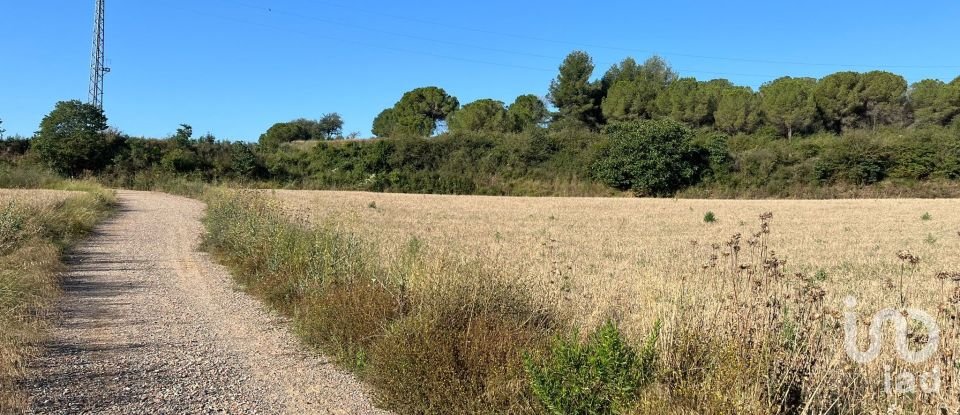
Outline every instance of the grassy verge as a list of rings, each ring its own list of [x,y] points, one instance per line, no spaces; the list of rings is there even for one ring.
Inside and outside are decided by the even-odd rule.
[[[63,201],[46,205],[12,200],[0,202],[0,413],[14,412],[22,409],[26,399],[17,389],[17,380],[23,375],[26,361],[34,352],[37,344],[42,338],[52,300],[58,295],[57,273],[62,270],[61,255],[65,249],[90,232],[97,223],[110,213],[114,202],[113,193],[88,182],[52,181],[46,184],[56,187],[87,191],[82,194],[70,197]]]
[[[376,388],[381,405],[405,413],[532,413],[539,408],[527,385],[522,359],[525,352],[544,349],[563,322],[548,302],[531,297],[523,285],[480,264],[456,262],[425,253],[419,241],[412,239],[404,256],[386,261],[374,256],[372,247],[360,238],[320,227],[311,227],[291,221],[278,207],[252,193],[214,192],[208,195],[207,247],[232,269],[239,282],[249,291],[293,318],[300,335],[308,342],[334,355]]]

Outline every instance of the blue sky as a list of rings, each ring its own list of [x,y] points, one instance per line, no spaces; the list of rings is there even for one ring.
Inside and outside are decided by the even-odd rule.
[[[545,95],[563,57],[575,48],[589,52],[597,66],[596,77],[627,55],[641,60],[654,53],[666,58],[681,75],[703,79],[722,78],[754,87],[782,75],[817,77],[840,70],[886,69],[903,75],[911,82],[926,78],[949,80],[960,74],[960,1],[914,2],[902,6],[878,1],[848,1],[780,2],[776,1],[662,2],[486,1],[482,2],[334,0],[177,0],[107,1],[107,59],[112,71],[106,79],[105,109],[112,125],[131,135],[161,137],[171,134],[179,123],[190,123],[198,133],[211,132],[220,138],[254,140],[273,123],[301,117],[316,118],[327,112],[340,112],[346,121],[345,133],[356,131],[368,136],[372,119],[411,88],[435,84],[466,102],[485,97],[510,102],[519,94]],[[28,2],[5,1],[0,8],[0,117],[8,134],[30,135],[57,100],[86,99],[93,9],[93,0],[32,0]]]

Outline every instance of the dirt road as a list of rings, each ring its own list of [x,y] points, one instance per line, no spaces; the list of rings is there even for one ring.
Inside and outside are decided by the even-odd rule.
[[[121,191],[119,212],[69,255],[59,316],[43,356],[37,360],[28,384],[33,413],[183,414],[196,413],[376,413],[364,388],[350,375],[333,367],[329,362],[302,349],[283,321],[255,300],[237,291],[227,271],[196,250],[204,227],[199,223],[204,206],[198,201],[159,193]]]

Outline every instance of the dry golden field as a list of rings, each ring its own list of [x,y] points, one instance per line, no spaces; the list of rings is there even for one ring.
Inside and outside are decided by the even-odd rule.
[[[841,299],[850,294],[875,307],[897,306],[901,275],[910,305],[932,307],[942,298],[936,273],[960,271],[960,200],[698,200],[603,198],[534,198],[420,195],[314,191],[271,191],[295,215],[377,239],[383,255],[397,255],[414,237],[422,240],[429,249],[502,267],[563,293],[579,321],[589,327],[613,314],[639,330],[670,302],[679,288],[709,296],[718,285],[702,267],[709,263],[714,244],[723,244],[738,232],[745,241],[758,230],[760,214],[773,212],[768,246],[786,263],[787,273],[803,272],[822,281],[828,305],[842,306]],[[922,259],[917,267],[901,271],[900,251],[908,251]],[[716,223],[706,223],[703,219],[707,211],[715,213]]]
[[[12,201],[18,203],[28,204],[37,207],[47,207],[63,201],[71,197],[82,194],[83,192],[71,191],[33,189],[0,189],[0,203],[7,203]]]

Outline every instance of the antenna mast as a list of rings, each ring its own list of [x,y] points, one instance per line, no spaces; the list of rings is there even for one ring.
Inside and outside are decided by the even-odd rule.
[[[104,81],[104,75],[111,71],[105,65],[104,42],[105,38],[104,33],[104,8],[105,0],[96,0],[96,5],[94,29],[89,92],[88,103],[100,109],[103,109]]]

